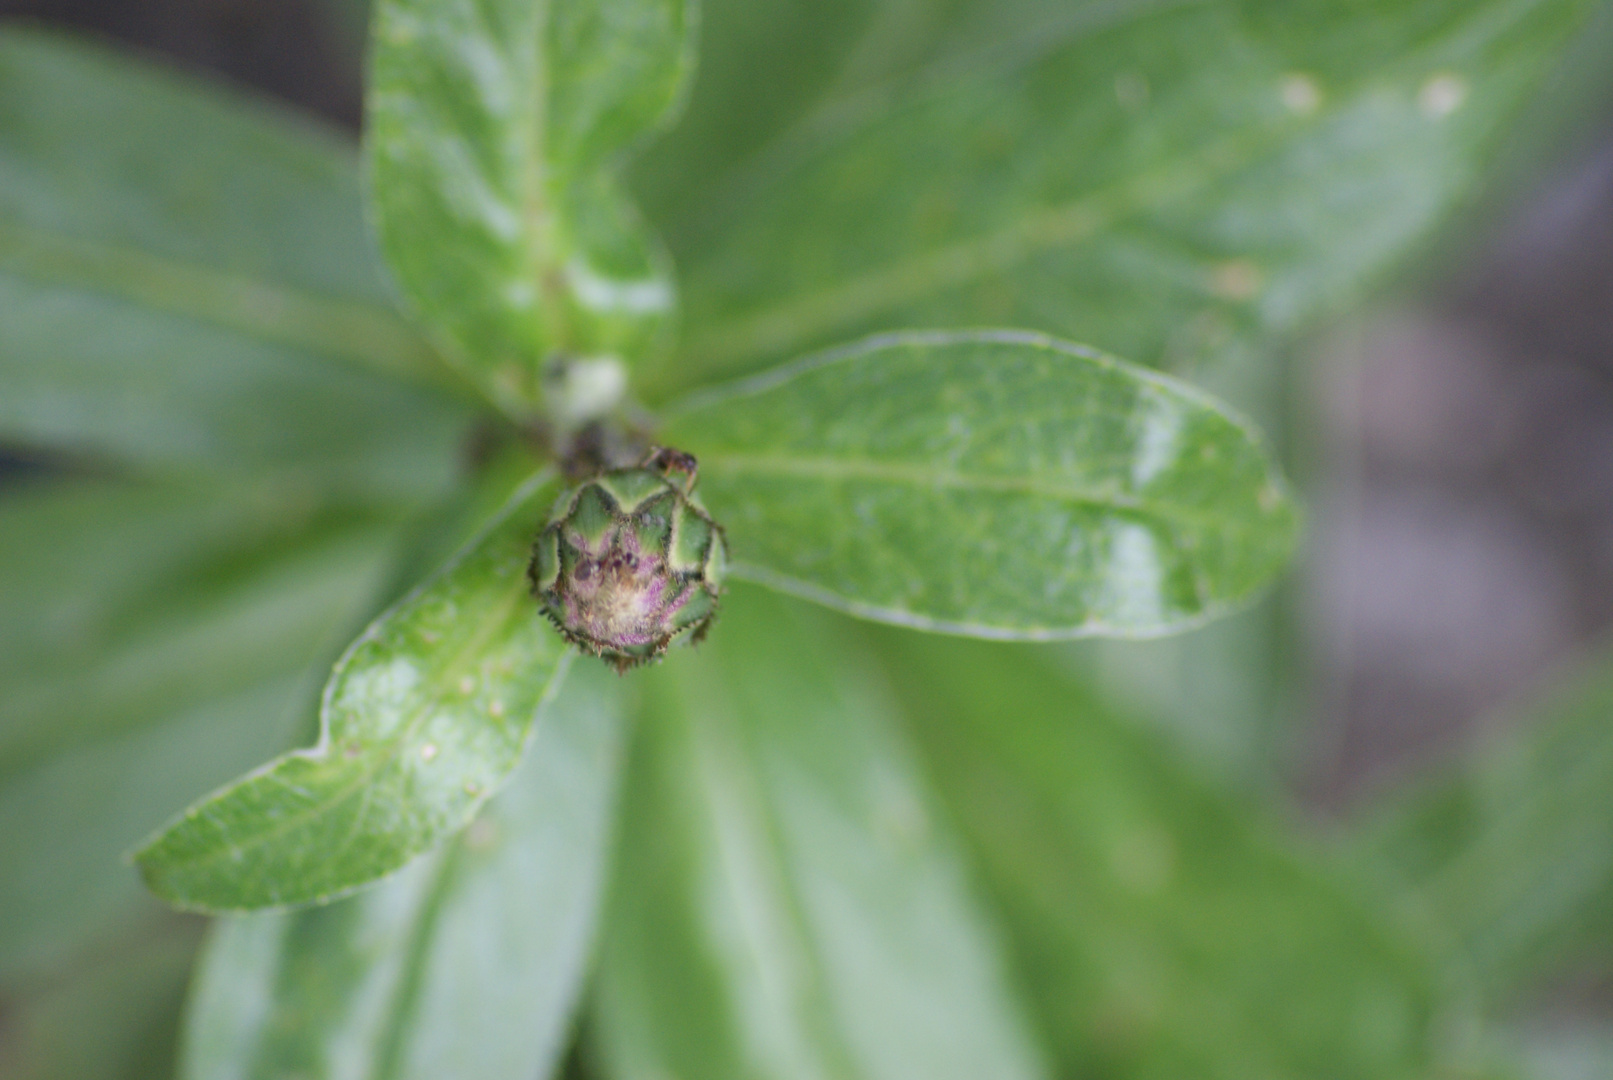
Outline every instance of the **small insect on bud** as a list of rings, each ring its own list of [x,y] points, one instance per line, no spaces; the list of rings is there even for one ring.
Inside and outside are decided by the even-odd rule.
[[[536,540],[528,572],[534,596],[567,640],[605,659],[620,671],[661,657],[674,640],[700,641],[715,617],[728,550],[724,533],[693,497],[697,465],[694,456],[669,448],[656,448],[638,467],[605,471],[564,494]]]

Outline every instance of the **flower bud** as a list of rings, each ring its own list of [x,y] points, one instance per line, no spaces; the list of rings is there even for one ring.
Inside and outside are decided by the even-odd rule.
[[[723,532],[693,497],[697,465],[693,456],[666,447],[653,450],[640,466],[603,472],[566,493],[536,540],[528,572],[532,590],[548,616],[571,643],[605,659],[620,671],[660,657],[675,639],[700,640],[715,617],[728,550]]]

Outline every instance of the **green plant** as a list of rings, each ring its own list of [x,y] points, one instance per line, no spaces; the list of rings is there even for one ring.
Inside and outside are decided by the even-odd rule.
[[[118,856],[168,817],[133,856],[150,890],[180,908],[228,914],[213,925],[190,995],[182,1076],[534,1077],[560,1070],[579,1008],[587,1019],[573,1067],[612,1077],[1422,1076],[1478,1066],[1458,966],[1341,867],[1172,758],[1058,652],[973,641],[1169,635],[1251,605],[1288,560],[1299,516],[1259,437],[1187,376],[1264,408],[1280,342],[1379,275],[1473,186],[1501,127],[1597,6],[1589,0],[1162,4],[711,3],[697,82],[690,0],[377,0],[367,109],[366,192],[341,141],[277,111],[36,30],[0,34],[0,439],[50,455],[59,468],[0,502],[0,979],[48,969],[122,927],[144,943],[102,983],[167,986],[190,940],[148,907]],[[693,454],[700,498],[732,549],[723,612],[700,647],[619,679],[569,647],[539,608],[564,609],[533,542],[598,469],[636,463],[653,443]],[[144,1060],[109,1033],[106,1071]],[[370,256],[364,203],[402,306]]]

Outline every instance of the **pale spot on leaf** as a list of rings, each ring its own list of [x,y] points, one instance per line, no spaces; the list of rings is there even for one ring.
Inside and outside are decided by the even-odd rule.
[[[1452,113],[1464,103],[1469,89],[1466,79],[1457,74],[1446,72],[1431,76],[1420,88],[1417,99],[1418,107],[1424,116],[1434,119],[1442,118]]]
[[[1279,97],[1285,108],[1297,114],[1307,115],[1315,112],[1321,104],[1322,96],[1320,88],[1313,78],[1303,73],[1290,73],[1283,76],[1279,83]]]
[[[1219,263],[1212,272],[1211,285],[1212,291],[1221,298],[1234,301],[1248,301],[1257,296],[1261,288],[1263,276],[1258,266],[1248,259],[1231,259]]]
[[[1136,446],[1132,469],[1132,484],[1138,488],[1144,487],[1173,464],[1179,455],[1179,440],[1182,428],[1183,417],[1180,411],[1164,403],[1143,414],[1143,421]]]

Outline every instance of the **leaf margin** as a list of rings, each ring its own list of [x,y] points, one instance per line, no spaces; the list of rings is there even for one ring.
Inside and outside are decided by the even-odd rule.
[[[888,347],[912,345],[1003,344],[1041,348],[1100,364],[1108,370],[1123,371],[1145,385],[1184,397],[1227,420],[1266,461],[1266,484],[1275,505],[1288,509],[1285,566],[1304,540],[1305,516],[1262,431],[1241,412],[1194,384],[1088,346],[1034,330],[1000,328],[960,330],[904,330],[875,333],[835,347],[814,352],[759,373],[691,391],[662,409],[658,417],[668,426],[691,412],[781,387],[797,377]],[[1099,638],[1118,640],[1153,640],[1194,630],[1257,605],[1277,585],[1280,569],[1259,586],[1239,596],[1213,602],[1194,615],[1139,629],[1116,628],[1090,619],[1073,628],[1040,628],[1024,630],[933,618],[844,597],[833,591],[745,561],[742,555],[731,557],[727,570],[730,575],[862,619],[913,630],[981,640],[1041,643]]]
[[[535,498],[558,477],[555,469],[545,466],[517,487],[493,517],[441,566],[373,618],[334,663],[320,695],[318,740],[311,746],[294,748],[239,776],[181,809],[122,857],[123,862],[136,868],[148,889],[178,911],[208,914],[283,912],[345,898],[391,876],[451,839],[474,819],[479,809],[499,791],[532,742],[537,718],[559,694],[576,650],[562,641],[553,670],[533,710],[512,764],[496,784],[476,792],[464,820],[380,875],[311,897],[260,905],[218,905],[186,898],[158,886],[147,857],[171,832],[198,815],[199,808],[274,772],[282,763],[298,759],[316,759],[332,753],[330,718],[336,687],[349,662],[379,635],[381,627],[461,566],[525,502]],[[411,729],[425,721],[417,717]]]

